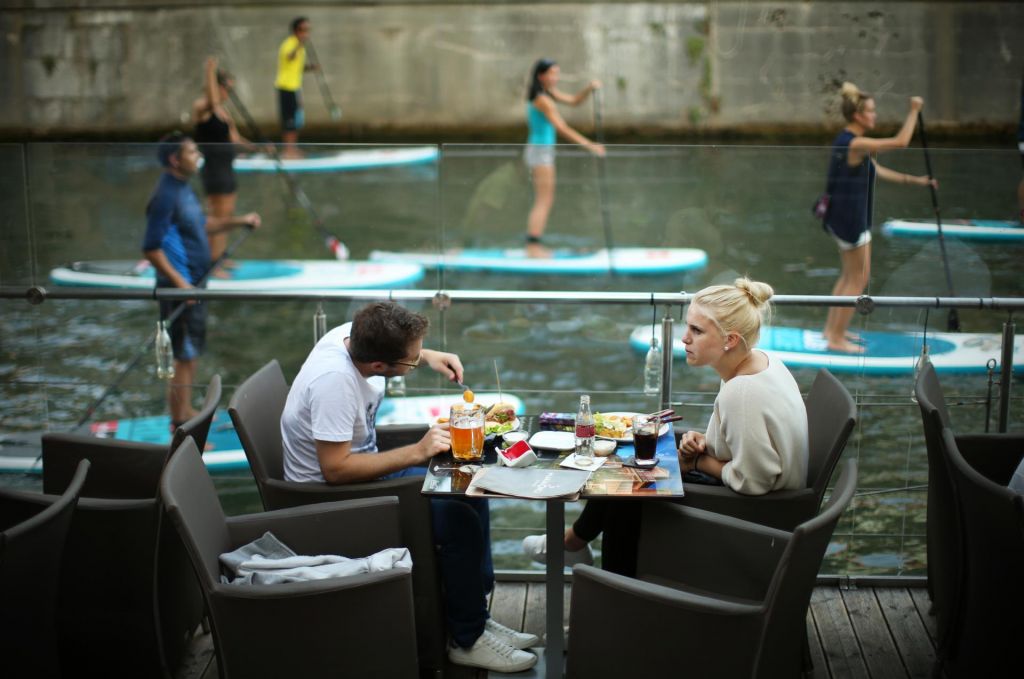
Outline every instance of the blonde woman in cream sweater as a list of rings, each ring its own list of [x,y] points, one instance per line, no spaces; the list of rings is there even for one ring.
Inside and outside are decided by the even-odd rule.
[[[773,290],[767,284],[740,278],[732,285],[711,286],[697,293],[689,306],[684,337],[687,364],[691,366],[711,366],[723,380],[706,433],[688,431],[680,440],[679,451],[681,471],[686,472],[695,469],[717,478],[734,491],[749,495],[760,495],[774,490],[803,488],[806,484],[808,457],[808,426],[805,406],[794,377],[781,362],[754,348]]]

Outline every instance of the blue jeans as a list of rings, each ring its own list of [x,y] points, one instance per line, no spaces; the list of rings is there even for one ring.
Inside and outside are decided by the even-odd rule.
[[[489,615],[486,605],[486,596],[493,589],[495,578],[491,551],[489,505],[486,499],[459,497],[431,499],[432,523],[444,593],[445,611],[449,632],[455,644],[464,648],[472,646],[483,632]],[[425,467],[412,467],[389,475],[385,479],[425,474]]]

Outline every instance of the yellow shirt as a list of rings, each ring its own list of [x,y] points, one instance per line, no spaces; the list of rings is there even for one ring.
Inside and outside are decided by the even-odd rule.
[[[301,89],[305,63],[306,49],[294,34],[284,40],[279,47],[277,76],[275,82],[275,88],[288,91],[297,91]],[[293,59],[288,58],[296,48],[299,47]]]

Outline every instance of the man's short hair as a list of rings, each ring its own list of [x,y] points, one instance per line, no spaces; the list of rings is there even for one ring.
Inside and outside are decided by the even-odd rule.
[[[292,20],[291,25],[291,31],[293,34],[297,32],[299,27],[301,24],[310,21],[307,17],[303,16],[299,16]]]
[[[166,135],[159,140],[157,150],[157,156],[162,166],[166,167],[170,167],[170,157],[179,153],[185,141],[191,139],[182,132],[175,131]]]
[[[401,360],[407,357],[407,352],[410,344],[425,337],[429,324],[428,319],[393,302],[376,302],[363,307],[354,317],[349,338],[349,353],[356,362],[367,363],[378,361],[389,363]]]

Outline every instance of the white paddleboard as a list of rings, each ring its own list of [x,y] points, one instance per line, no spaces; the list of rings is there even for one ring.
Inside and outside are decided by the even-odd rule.
[[[763,328],[758,347],[781,360],[790,368],[825,368],[838,373],[855,373],[869,375],[891,375],[912,374],[919,359],[924,335],[917,332],[859,331],[864,342],[865,353],[859,355],[828,351],[820,329],[808,329],[776,326]],[[995,359],[998,368],[1001,352],[1001,334],[935,332],[928,334],[929,356],[938,373],[986,373],[989,359]],[[650,345],[651,325],[636,327],[631,335],[630,344],[637,352],[646,353]],[[1014,349],[1014,366],[1024,366],[1024,338],[1016,337]],[[681,339],[683,330],[677,328],[672,357],[685,360],[685,349]]]
[[[1005,220],[965,219],[943,219],[942,224],[943,235],[966,240],[1010,242],[1024,242],[1024,223]],[[938,229],[934,219],[892,219],[883,223],[882,231],[888,235],[906,237],[937,237]]]
[[[323,172],[363,170],[399,166],[435,163],[438,157],[438,149],[433,146],[414,147],[364,149],[348,149],[324,155],[312,155],[296,159],[278,159],[262,154],[235,158],[233,167],[236,172],[274,172],[281,168],[289,172]]]
[[[564,274],[587,275],[609,273],[610,266],[616,273],[630,275],[655,275],[699,269],[706,266],[708,259],[706,251],[690,248],[614,248],[611,259],[606,248],[584,254],[562,248],[554,250],[551,258],[531,258],[523,248],[510,249],[471,249],[455,250],[444,253],[421,253],[374,251],[370,253],[370,261],[397,263],[416,263],[425,267],[458,271],[482,271],[496,273],[537,274]]]
[[[461,390],[443,394],[396,398],[386,397],[377,413],[377,426],[395,424],[434,424],[439,416],[448,415],[451,404],[463,402]],[[226,408],[218,409],[211,424],[203,460],[210,473],[225,473],[249,470],[248,462]],[[99,437],[146,442],[161,445],[169,445],[172,434],[169,417],[165,415],[94,422],[88,425],[89,432]],[[0,438],[0,473],[41,473],[39,434],[31,435],[12,434]],[[504,402],[513,405],[517,414],[524,414],[522,399],[513,394],[503,393]],[[498,393],[476,393],[476,402],[489,406],[500,400]]]
[[[211,290],[234,291],[327,289],[374,289],[406,286],[418,282],[424,275],[423,267],[413,263],[389,263],[362,261],[311,260],[236,260],[237,268],[230,270],[231,278],[210,277],[207,288]],[[50,279],[55,285],[152,289],[155,284],[154,270],[148,261],[107,260],[75,262],[68,266],[51,269]]]

